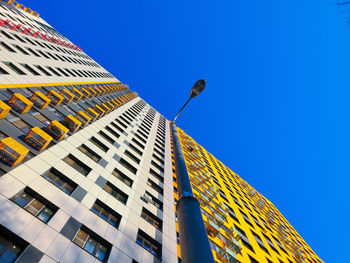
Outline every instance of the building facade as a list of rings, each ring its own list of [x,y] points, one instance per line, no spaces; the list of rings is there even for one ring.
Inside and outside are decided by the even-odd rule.
[[[0,262],[131,262],[179,262],[181,257],[177,241],[176,202],[177,198],[169,122],[161,115],[132,91],[42,19],[38,13],[14,1],[0,1]],[[179,129],[183,149],[194,192],[201,204],[203,216],[216,262],[321,262],[313,252],[272,204],[186,134]]]

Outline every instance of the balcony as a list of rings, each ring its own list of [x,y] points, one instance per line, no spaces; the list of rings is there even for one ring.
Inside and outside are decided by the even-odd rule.
[[[111,101],[115,106],[117,109],[119,107],[119,103],[114,99],[111,100]]]
[[[101,118],[105,113],[105,112],[99,105],[95,105],[94,110],[94,111],[98,113]]]
[[[91,118],[91,122],[93,122],[97,119],[99,115],[96,111],[91,108],[89,108],[84,112]]]
[[[33,105],[33,102],[32,102],[19,93],[14,93],[8,102],[9,105],[15,110],[20,113],[26,113],[30,110]]]
[[[223,247],[225,248],[219,248],[218,251],[215,251],[215,255],[217,259],[221,261],[223,263],[239,263],[239,261],[238,261],[235,253],[227,247]]]
[[[75,133],[73,132],[77,131],[82,124],[81,122],[71,115],[69,115],[63,120],[62,124],[68,128],[70,132]]]
[[[0,100],[0,119],[5,118],[7,114],[8,114],[11,109],[11,107],[7,105],[7,104]]]
[[[54,90],[50,90],[47,95],[48,98],[52,100],[50,101],[54,104],[53,105],[57,106],[61,104],[64,99],[64,97],[59,94]]]
[[[24,141],[38,151],[40,151],[46,148],[52,140],[53,138],[45,132],[43,131],[38,127],[33,127],[26,136],[25,135]]]
[[[98,88],[102,91],[101,95],[104,95],[108,93],[106,88],[101,86]]]
[[[106,104],[111,110],[112,111],[117,107],[109,101],[107,101]]]
[[[55,140],[59,140],[63,139],[66,134],[68,133],[69,129],[60,123],[56,120],[55,120],[50,123],[50,124],[46,129],[45,131],[52,136]]]
[[[63,89],[60,94],[60,95],[64,97],[64,99],[66,102],[67,103],[71,102],[74,98],[75,96],[70,92],[66,89]]]
[[[109,107],[108,108],[106,104],[102,103],[101,102],[100,106],[106,113],[107,115],[111,110]]]
[[[100,96],[104,93],[103,92],[99,87],[94,87],[94,89],[97,93],[97,95],[95,96]]]
[[[79,113],[74,117],[81,122],[83,126],[86,126],[91,120],[91,119],[88,115],[81,111],[79,111]]]
[[[79,101],[83,96],[83,93],[78,90],[79,89],[73,88],[72,88],[70,92],[70,93],[74,95],[74,99],[75,101]]]
[[[50,104],[51,100],[41,92],[40,91],[35,91],[30,99],[33,102],[35,106],[41,109],[43,109],[47,107]]]
[[[219,237],[222,242],[222,246],[225,247],[223,246],[227,247],[236,254],[237,254],[241,253],[242,247],[242,246],[238,241],[240,240],[240,236],[233,227],[228,228],[226,227],[222,227],[222,229],[225,235],[224,235],[220,233]]]
[[[202,215],[206,230],[208,235],[213,238],[217,236],[219,234],[220,230],[220,228],[217,222],[213,216],[207,213],[203,213]]]
[[[80,91],[83,95],[83,99],[87,99],[90,95],[90,92],[86,89],[82,87],[80,90]]]
[[[16,165],[22,161],[29,152],[29,150],[25,147],[12,138],[8,137],[3,139],[0,142],[0,161],[5,164],[11,167],[15,166]]]
[[[98,94],[97,93],[96,90],[90,87],[87,88],[89,89],[87,89],[91,96],[94,97]]]

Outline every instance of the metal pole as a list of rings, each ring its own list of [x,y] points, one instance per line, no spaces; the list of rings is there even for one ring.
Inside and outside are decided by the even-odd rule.
[[[190,97],[179,111],[175,117],[172,122],[175,123],[176,120],[179,115],[182,111],[192,98],[193,97]]]
[[[172,134],[175,165],[176,177],[179,199],[177,206],[178,224],[179,228],[180,244],[182,263],[214,263],[214,261],[207,234],[202,217],[199,203],[193,194],[186,166],[177,130],[176,122],[172,122],[171,125]]]

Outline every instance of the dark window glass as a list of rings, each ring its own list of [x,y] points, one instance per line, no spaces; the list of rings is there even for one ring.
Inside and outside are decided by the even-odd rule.
[[[45,223],[49,221],[49,220],[54,214],[58,209],[58,208],[42,197],[37,194],[32,190],[30,188],[26,188],[22,191],[21,191],[11,198],[14,202]]]
[[[96,162],[98,162],[102,157],[100,156],[92,150],[85,145],[84,144],[80,146],[79,147],[78,149],[90,158]]]
[[[43,175],[43,177],[52,183],[57,187],[69,195],[72,193],[77,186],[78,185],[65,176],[57,170],[55,168],[51,168],[50,170]]]
[[[114,172],[113,170],[112,174],[124,183],[130,187],[132,186],[133,181],[128,177],[120,171],[118,169],[114,169]]]
[[[100,237],[95,234],[90,230],[83,226],[76,234],[72,241],[73,242],[80,247],[101,261],[106,261],[109,252],[111,248],[111,245]]]
[[[109,182],[107,182],[103,189],[124,204],[126,204],[128,197],[128,196],[112,184]]]
[[[112,225],[117,228],[118,228],[121,218],[121,216],[106,205],[99,200],[98,201],[98,198],[91,209],[92,213],[93,212]]]
[[[70,155],[63,159],[63,161],[64,161],[71,166],[76,170],[85,176],[91,171],[91,168],[87,166],[72,155]]]
[[[156,257],[159,258],[161,258],[161,246],[159,243],[144,232],[141,230],[139,230],[137,237],[136,243],[141,246],[146,250],[148,251]]]

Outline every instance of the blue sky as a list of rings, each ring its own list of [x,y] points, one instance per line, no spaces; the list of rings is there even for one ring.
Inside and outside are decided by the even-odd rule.
[[[127,84],[164,116],[171,119],[187,98],[190,88],[197,79],[203,78],[207,79],[207,89],[193,101],[178,120],[178,125],[225,164],[242,177],[274,203],[305,240],[325,262],[346,262],[349,258],[347,254],[349,230],[347,226],[349,215],[348,190],[350,186],[349,172],[350,142],[349,104],[350,86],[350,29],[346,14],[339,14],[344,9],[335,5],[335,1],[316,0],[302,1],[253,0],[249,1],[220,0],[184,1],[60,1],[28,0],[22,2],[40,13],[42,17],[123,82]]]

